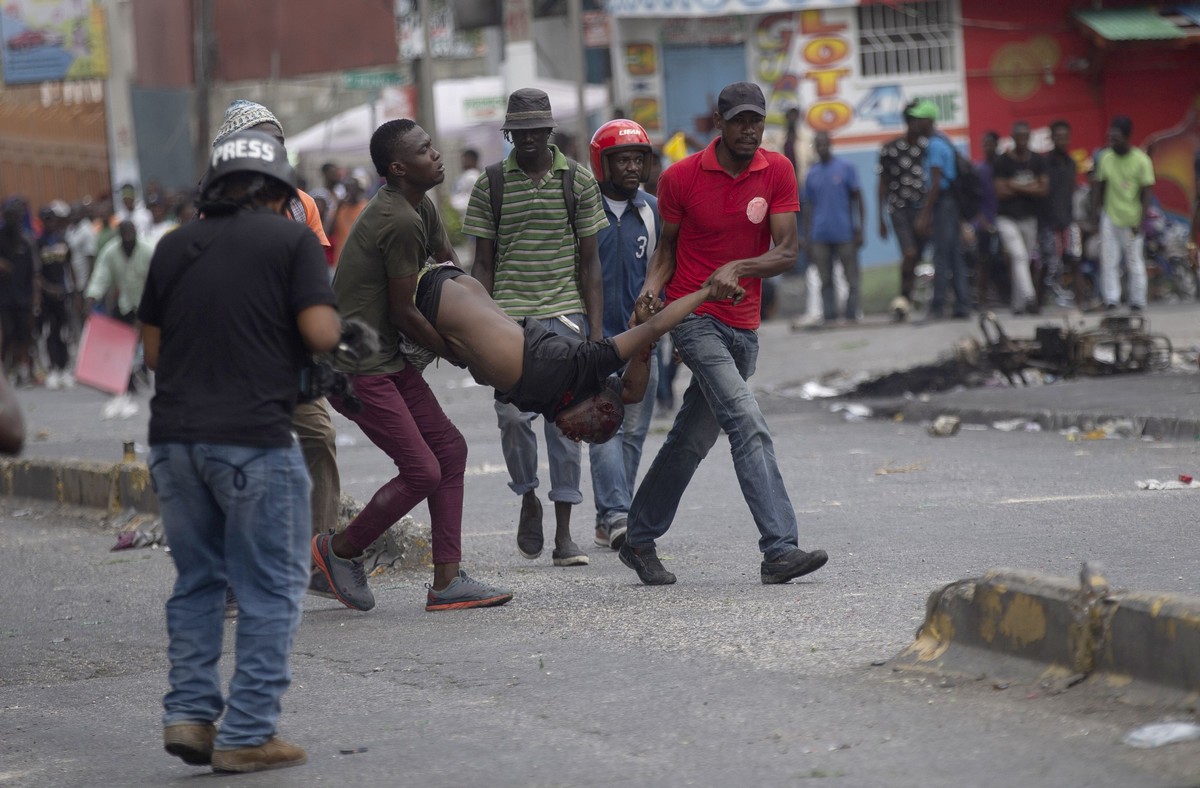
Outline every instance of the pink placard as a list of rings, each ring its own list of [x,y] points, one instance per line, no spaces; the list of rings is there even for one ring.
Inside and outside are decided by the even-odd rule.
[[[94,313],[87,317],[77,355],[75,375],[77,381],[105,392],[120,395],[126,392],[139,339],[138,332],[134,327],[113,318]]]

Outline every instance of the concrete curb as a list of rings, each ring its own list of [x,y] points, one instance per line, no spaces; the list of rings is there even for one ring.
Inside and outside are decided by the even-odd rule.
[[[942,415],[958,416],[963,423],[976,424],[990,424],[996,421],[1019,419],[1037,423],[1043,430],[1054,431],[1076,428],[1086,433],[1107,421],[1127,421],[1133,424],[1135,434],[1160,440],[1195,440],[1200,438],[1200,421],[1172,416],[1134,415],[1123,413],[1109,414],[1066,410],[985,408],[950,405],[934,401],[924,402],[916,400],[855,400],[870,407],[875,418],[894,419],[899,415],[906,421],[918,422],[931,421]]]
[[[0,493],[8,496],[31,498],[78,506],[101,509],[113,515],[131,507],[141,513],[158,514],[158,502],[152,486],[148,467],[142,463],[105,463],[75,459],[16,458],[0,460]]]
[[[1171,594],[1154,595],[1111,590],[1100,568],[1085,563],[1079,581],[1008,569],[991,570],[981,577],[954,582],[929,595],[925,621],[919,629],[914,643],[891,662],[896,669],[1044,684],[1062,689],[1092,677],[1112,688],[1135,690],[1144,695],[1193,703],[1200,697],[1200,600]]]

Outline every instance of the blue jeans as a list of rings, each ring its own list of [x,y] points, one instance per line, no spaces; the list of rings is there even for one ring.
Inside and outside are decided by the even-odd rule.
[[[962,229],[957,202],[951,194],[943,191],[934,206],[933,227],[933,260],[935,272],[934,291],[929,310],[931,315],[938,317],[942,315],[948,289],[952,285],[955,297],[954,314],[961,315],[970,313],[971,301],[968,291],[967,274],[961,239]]]
[[[623,518],[627,517],[636,480],[645,438],[651,421],[656,395],[658,372],[657,354],[651,353],[650,364],[650,375],[644,398],[641,402],[626,405],[624,419],[618,432],[608,441],[602,444],[591,444],[589,448],[590,464],[597,525],[611,525]]]
[[[496,401],[495,406],[501,437],[502,451],[510,477],[509,486],[519,497],[537,488],[539,483],[537,474],[538,454],[536,437],[531,424],[540,414],[520,411],[515,405]],[[548,500],[576,505],[583,501],[580,487],[582,454],[580,445],[563,435],[552,420],[544,420],[544,432],[548,455],[551,486]],[[537,321],[551,333],[569,336],[580,336],[557,318],[548,318]],[[583,331],[587,325],[582,314],[573,314],[565,316]]]
[[[690,316],[672,331],[672,340],[693,376],[667,438],[634,496],[628,519],[627,543],[634,548],[651,547],[670,527],[683,494],[697,468],[723,430],[729,436],[733,464],[740,488],[760,533],[759,548],[767,560],[775,560],[798,545],[796,517],[780,473],[768,427],[747,381],[755,371],[759,340],[755,331],[732,328],[708,316]]]
[[[170,689],[164,698],[163,725],[179,722],[215,722],[225,713],[215,744],[217,750],[259,746],[275,734],[281,710],[280,700],[292,680],[288,660],[301,615],[301,603],[310,574],[311,485],[298,442],[285,449],[202,444],[165,443],[151,446],[150,468],[161,509],[164,531],[179,576],[166,606]],[[231,585],[238,599],[239,613],[236,628],[236,664],[225,702],[218,669],[224,626],[225,587]]]

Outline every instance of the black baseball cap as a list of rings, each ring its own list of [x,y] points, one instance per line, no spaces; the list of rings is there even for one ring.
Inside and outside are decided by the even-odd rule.
[[[723,119],[729,120],[744,111],[751,111],[766,117],[766,103],[763,93],[757,84],[750,82],[737,82],[729,85],[722,89],[718,99],[717,110]]]

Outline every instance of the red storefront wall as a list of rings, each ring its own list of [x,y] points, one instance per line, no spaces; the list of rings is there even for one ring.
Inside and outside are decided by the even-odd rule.
[[[1151,151],[1158,181],[1156,194],[1167,210],[1188,216],[1194,195],[1192,160],[1200,145],[1200,45],[1182,49],[1167,42],[1105,42],[1104,48],[1095,47],[1072,17],[1072,10],[1092,6],[1064,0],[1043,0],[1037,3],[999,3],[992,0],[962,0],[963,33],[972,154],[978,156],[980,136],[990,128],[1006,136],[1015,120],[1026,120],[1037,131],[1060,117],[1073,125],[1072,152],[1082,162],[1105,143],[1108,119],[1121,113],[1134,120],[1133,142]]]

